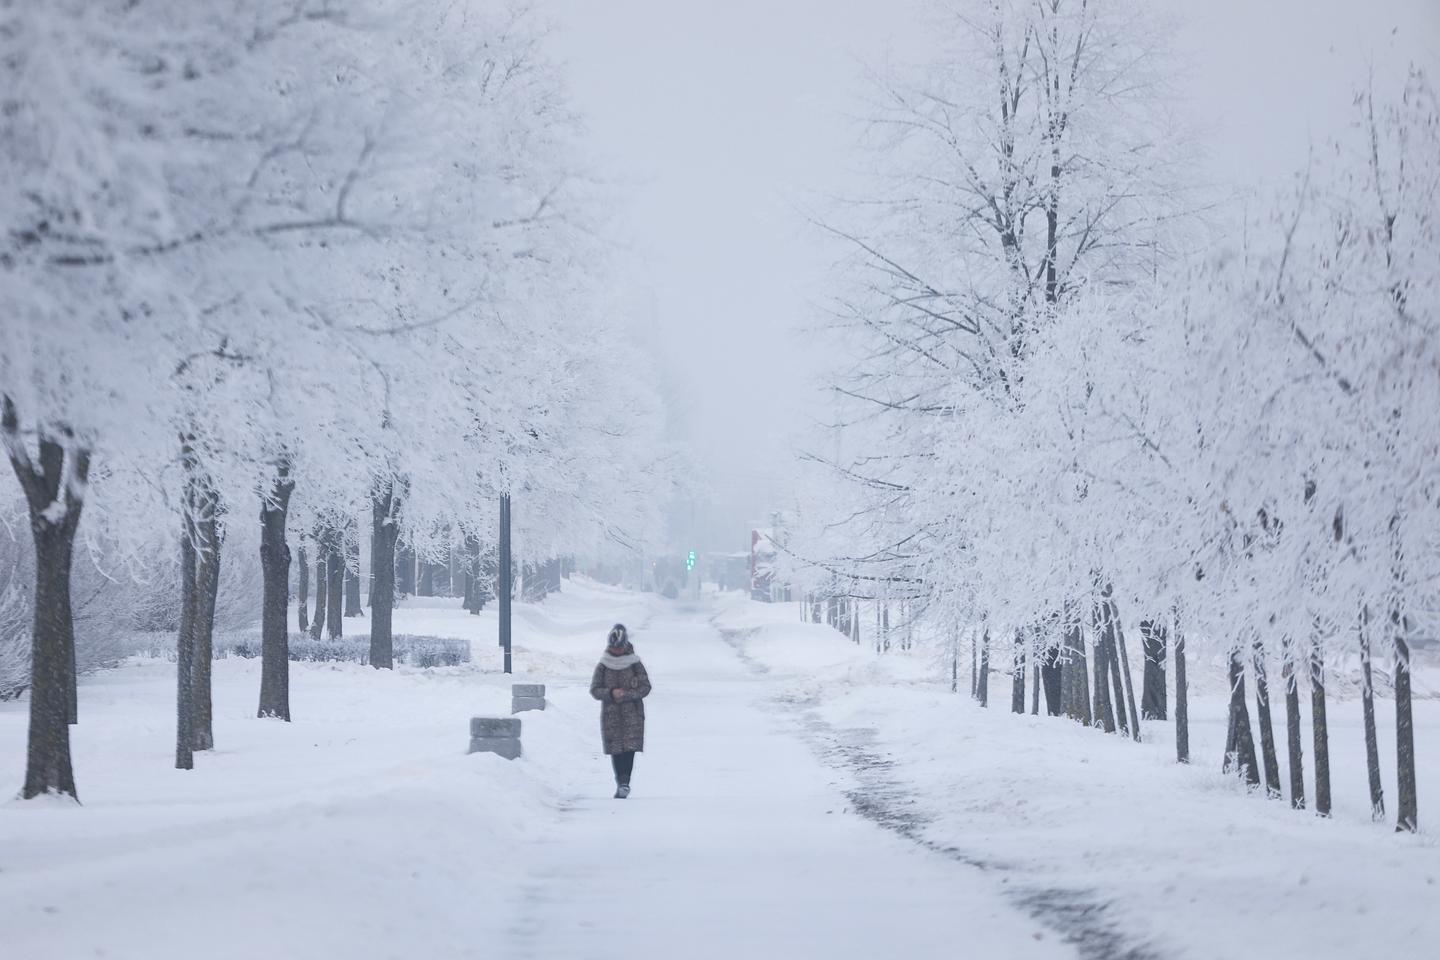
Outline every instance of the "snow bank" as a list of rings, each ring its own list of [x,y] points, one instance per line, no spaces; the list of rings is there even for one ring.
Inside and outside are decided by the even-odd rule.
[[[173,771],[174,664],[142,657],[82,682],[79,725],[71,729],[82,806],[12,801],[0,807],[0,926],[9,953],[40,957],[104,956],[148,960],[185,957],[486,957],[508,923],[509,892],[529,869],[523,854],[551,831],[577,767],[603,770],[588,683],[612,610],[644,627],[648,601],[577,580],[539,607],[516,604],[515,676],[501,675],[494,612],[475,617],[434,603],[408,604],[394,614],[397,632],[470,638],[475,662],[463,667],[385,672],[351,664],[291,663],[293,723],[255,719],[260,663],[235,657],[214,663],[215,751],[197,755],[195,771]],[[546,682],[550,708],[523,714],[525,757],[515,762],[466,753],[470,715],[508,716],[510,682]],[[27,703],[0,703],[0,792],[13,797],[23,777]],[[345,629],[369,630],[364,618],[351,619]]]
[[[723,606],[716,620],[760,670],[785,675],[815,734],[816,748],[848,766],[852,801],[936,848],[987,866],[1028,897],[1057,898],[1099,907],[1095,922],[1167,957],[1315,957],[1425,954],[1440,937],[1440,846],[1434,834],[1395,835],[1392,819],[1370,822],[1359,702],[1331,702],[1329,714],[1334,817],[1327,821],[1251,792],[1219,771],[1225,734],[1226,698],[1206,694],[1191,702],[1192,766],[1176,765],[1172,723],[1142,722],[1145,742],[1138,744],[1057,718],[1011,715],[1008,675],[991,676],[991,708],[982,709],[968,697],[968,662],[962,665],[961,694],[949,693],[949,666],[927,653],[874,655],[830,628],[804,625],[763,604],[736,601]],[[1426,824],[1424,798],[1440,797],[1440,700],[1414,703],[1422,828]],[[1393,706],[1377,702],[1386,797],[1395,794]],[[1283,705],[1275,705],[1283,777],[1285,733]],[[1305,697],[1305,754],[1310,763],[1309,710]]]

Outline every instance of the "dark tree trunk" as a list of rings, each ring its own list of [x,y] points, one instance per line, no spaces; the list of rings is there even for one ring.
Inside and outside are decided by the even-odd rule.
[[[325,625],[327,609],[327,586],[330,579],[326,568],[329,553],[323,535],[315,536],[316,552],[314,567],[315,571],[315,612],[310,624],[310,635],[313,640],[318,640],[322,637]]]
[[[1315,801],[1317,816],[1329,817],[1331,810],[1331,798],[1325,687],[1323,649],[1318,631],[1313,641],[1310,659],[1310,670],[1312,709],[1313,751],[1315,758]]]
[[[1268,683],[1263,644],[1257,636],[1252,645],[1252,665],[1255,672],[1257,717],[1260,726],[1261,742],[1261,755],[1267,797],[1282,797],[1279,768],[1271,714]]]
[[[288,505],[294,488],[287,463],[277,465],[277,472],[268,497],[262,498],[260,515],[261,529],[260,557],[262,570],[262,652],[261,681],[257,716],[291,720],[289,700],[289,660],[287,618],[290,552],[286,539]],[[301,547],[298,579],[302,630],[306,629],[305,599],[309,572],[305,557],[305,548]],[[316,614],[323,613],[323,601]],[[322,567],[317,556],[317,571]]]
[[[1061,702],[1063,710],[1068,717],[1087,726],[1091,724],[1092,718],[1088,679],[1088,667],[1085,648],[1083,629],[1072,604],[1066,604],[1062,641],[1063,649],[1060,667]]]
[[[1105,657],[1110,680],[1113,685],[1111,697],[1118,731],[1128,735],[1131,731],[1125,708],[1125,695],[1115,638],[1113,633],[1105,639],[1106,649]]]
[[[308,603],[309,585],[309,566],[303,541],[299,548],[298,557],[297,589],[298,607],[298,628],[301,633],[307,632],[309,628]],[[264,512],[262,507],[262,525],[264,520]],[[288,497],[286,510],[288,510]],[[286,549],[288,555],[288,545]]]
[[[219,521],[221,506],[218,494],[207,480],[197,495],[201,510],[194,526],[198,535],[196,558],[196,620],[194,625],[193,696],[194,721],[193,725],[194,751],[206,751],[214,748],[212,681],[214,620],[218,593],[223,535]]]
[[[473,540],[467,535],[463,542],[463,548],[461,553],[460,576],[463,590],[462,597],[462,608],[469,613],[475,613],[476,577],[476,557],[471,545]]]
[[[1184,637],[1177,622],[1175,629],[1174,661],[1175,671],[1175,722],[1177,763],[1188,763],[1190,759],[1188,728],[1188,684]]]
[[[1054,643],[1047,647],[1040,668],[1040,678],[1044,693],[1046,712],[1048,716],[1059,716],[1065,712],[1065,699],[1063,689],[1063,673],[1060,643]]]
[[[1093,699],[1092,712],[1094,723],[1101,726],[1108,733],[1116,732],[1116,714],[1111,701],[1110,690],[1110,648],[1105,636],[1103,623],[1096,607],[1094,653],[1092,695]]]
[[[397,549],[396,573],[397,589],[401,596],[412,596],[416,594],[416,578],[415,574],[416,560],[414,549],[407,545],[400,545]]]
[[[1016,630],[1014,641],[1012,676],[1012,712],[1023,715],[1025,711],[1025,691],[1026,655],[1024,634],[1022,630]]]
[[[75,648],[71,599],[71,576],[74,539],[81,515],[90,465],[90,450],[78,446],[67,450],[59,439],[40,429],[38,461],[32,461],[19,430],[18,415],[9,396],[0,397],[0,426],[7,455],[25,496],[35,554],[35,576],[26,772],[21,797],[27,800],[50,792],[78,799],[72,764],[69,726],[76,716]]]
[[[435,595],[434,582],[434,564],[422,558],[419,562],[419,580],[416,592],[419,597],[431,597]]]
[[[345,548],[347,560],[344,577],[344,617],[357,617],[362,616],[359,564],[360,553],[358,528],[353,520],[349,524],[345,538]]]
[[[1359,634],[1359,643],[1362,673],[1362,697],[1363,717],[1370,799],[1372,810],[1372,819],[1379,820],[1384,818],[1384,805],[1374,704],[1372,657],[1367,610],[1362,610]]]
[[[970,660],[970,694],[973,699],[978,699],[978,635],[972,632],[970,648],[971,655]],[[877,603],[877,644],[879,633],[878,628],[879,606]]]
[[[193,682],[196,626],[198,608],[196,574],[196,532],[192,517],[193,504],[192,493],[187,482],[186,501],[182,508],[181,565],[181,606],[179,627],[177,636],[176,769],[193,770],[194,726],[194,686]]]
[[[1044,655],[1037,651],[1032,657],[1034,664],[1031,680],[1031,715],[1038,715],[1042,685],[1042,674],[1041,659]]]
[[[1142,688],[1141,715],[1143,719],[1167,720],[1166,662],[1167,656],[1167,632],[1164,625],[1152,620],[1141,621],[1139,626],[1144,656]]]
[[[1240,650],[1231,650],[1229,658],[1230,704],[1229,709],[1227,739],[1222,770],[1227,773],[1238,768],[1247,783],[1253,786],[1261,782],[1245,694],[1244,669],[1240,656]]]
[[[78,798],[72,766],[69,728],[71,712],[73,625],[70,590],[74,535],[81,504],[76,502],[59,524],[51,523],[32,509],[30,519],[36,562],[33,624],[29,720],[26,775],[21,798],[28,799],[51,792]]]
[[[1285,690],[1288,765],[1291,807],[1295,809],[1305,809],[1305,793],[1303,764],[1302,729],[1298,688],[1298,667],[1295,662],[1296,654],[1293,644],[1286,644],[1282,674]]]
[[[1141,741],[1141,732],[1133,685],[1133,677],[1129,664],[1125,638],[1117,607],[1113,600],[1108,600],[1106,604],[1109,618],[1113,628],[1114,643],[1118,644],[1118,657],[1119,671],[1116,675],[1117,690],[1122,673],[1124,680],[1124,701],[1128,709],[1131,732],[1134,740]],[[1112,645],[1111,655],[1115,655],[1116,651]]]
[[[389,482],[378,484],[372,495],[372,573],[371,628],[369,661],[371,666],[380,669],[393,669],[393,640],[392,629],[395,594],[395,558],[398,533],[398,517],[399,499],[393,486]]]
[[[960,654],[959,647],[959,635],[952,631],[951,640],[951,693],[958,693],[958,663]]]
[[[327,546],[326,625],[329,638],[333,640],[343,637],[343,614],[344,580],[346,569],[343,535],[338,529],[330,530]]]
[[[1394,691],[1396,716],[1397,758],[1397,832],[1418,832],[1418,813],[1413,731],[1412,700],[1409,646],[1407,640],[1408,622],[1396,612],[1393,616],[1395,659]]]
[[[977,697],[982,707],[988,707],[988,687],[990,636],[988,628],[982,631],[979,671],[979,675],[977,683]]]

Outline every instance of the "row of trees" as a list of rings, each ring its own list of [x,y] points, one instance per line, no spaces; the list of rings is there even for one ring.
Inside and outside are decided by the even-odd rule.
[[[1187,190],[1190,149],[1169,124],[1163,37],[1142,4],[1118,0],[968,3],[952,26],[956,47],[913,79],[882,81],[876,106],[878,196],[837,233],[851,247],[834,324],[850,358],[835,378],[841,455],[817,458],[822,493],[801,504],[788,535],[795,574],[819,586],[837,578],[851,595],[907,599],[958,655],[965,642],[951,624],[974,625],[975,693],[987,700],[990,664],[1012,673],[1012,707],[1023,711],[1028,670],[1034,710],[1043,690],[1048,710],[1140,736],[1139,702],[1160,715],[1158,661],[1174,650],[1178,759],[1187,760],[1185,651],[1224,656],[1233,693],[1225,763],[1277,795],[1282,791],[1269,705],[1276,665],[1286,701],[1292,803],[1304,805],[1299,699],[1306,680],[1312,696],[1317,811],[1329,813],[1325,671],[1346,658],[1361,664],[1374,810],[1381,812],[1372,673],[1382,661],[1393,680],[1398,744],[1397,828],[1417,829],[1409,652],[1440,585],[1440,437],[1432,425],[1440,388],[1440,111],[1431,81],[1413,71],[1401,88],[1357,95],[1351,123],[1314,152],[1284,195],[1240,208]],[[1258,759],[1247,706],[1246,681],[1255,689],[1261,742]],[[1149,696],[1132,683],[1130,662],[1143,655]],[[1143,650],[1127,650],[1125,624],[1139,623]]]
[[[331,588],[341,588],[345,528],[359,515],[372,521],[374,583],[371,664],[388,667],[395,544],[432,555],[452,532],[489,543],[499,496],[513,491],[536,509],[517,511],[516,538],[535,559],[642,539],[654,529],[664,471],[659,404],[598,294],[600,201],[578,166],[578,126],[531,14],[486,0],[424,5],[395,0],[248,0],[219,7],[180,0],[106,5],[63,0],[0,7],[5,110],[0,111],[0,272],[0,437],[22,491],[35,554],[29,749],[23,796],[76,793],[67,726],[78,718],[70,570],[77,546],[110,577],[140,576],[179,553],[177,767],[213,744],[209,708],[209,651],[220,579],[237,543],[259,551],[264,674],[257,714],[289,719],[287,606],[293,536],[303,531],[330,552]]]

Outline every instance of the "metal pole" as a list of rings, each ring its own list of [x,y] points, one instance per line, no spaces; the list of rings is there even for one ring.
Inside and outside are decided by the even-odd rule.
[[[512,674],[511,566],[511,500],[509,495],[502,495],[500,505],[499,594],[499,618],[500,640],[503,651],[503,673]]]

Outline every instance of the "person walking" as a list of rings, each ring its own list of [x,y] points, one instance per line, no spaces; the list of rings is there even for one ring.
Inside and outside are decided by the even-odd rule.
[[[611,757],[617,786],[615,799],[625,799],[630,794],[630,782],[636,753],[643,751],[645,722],[644,699],[652,689],[645,667],[635,652],[624,624],[616,624],[608,635],[607,648],[596,667],[592,678],[591,695],[601,703],[601,729],[604,752]]]

